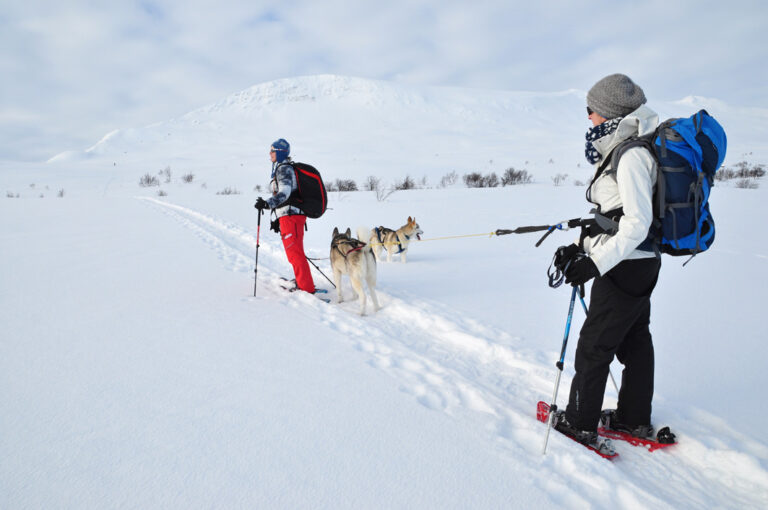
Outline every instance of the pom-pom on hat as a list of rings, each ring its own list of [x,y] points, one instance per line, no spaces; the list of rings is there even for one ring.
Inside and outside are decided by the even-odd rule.
[[[290,152],[290,144],[286,140],[281,138],[271,144],[271,151],[275,152],[276,158],[276,162],[281,163],[289,156]]]
[[[611,119],[625,116],[634,111],[647,101],[642,89],[627,76],[623,74],[612,74],[601,79],[590,89],[587,95],[587,104],[591,110],[606,119]]]

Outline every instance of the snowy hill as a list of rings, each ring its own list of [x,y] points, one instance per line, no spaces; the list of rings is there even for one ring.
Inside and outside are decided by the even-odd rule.
[[[763,330],[768,249],[761,218],[768,212],[765,180],[757,190],[718,184],[711,199],[718,230],[715,246],[683,268],[681,259],[665,257],[651,312],[656,361],[654,423],[673,427],[680,444],[656,453],[617,442],[618,460],[606,461],[556,433],[543,456],[544,426],[535,420],[535,403],[552,397],[570,290],[549,288],[545,272],[556,247],[575,238],[575,232],[556,232],[536,249],[537,235],[490,236],[495,229],[550,223],[588,213],[583,186],[552,186],[549,171],[570,173],[582,157],[583,91],[553,94],[408,88],[388,83],[326,76],[283,80],[260,85],[179,118],[143,128],[114,131],[87,151],[73,151],[43,165],[0,163],[0,189],[14,197],[0,200],[0,473],[0,508],[457,508],[669,509],[690,508],[764,508],[768,497],[768,437],[765,432],[766,345]],[[408,261],[378,264],[379,312],[360,318],[356,301],[325,303],[307,294],[283,292],[278,279],[291,273],[280,239],[261,220],[258,280],[254,282],[257,217],[252,203],[268,179],[267,145],[279,135],[292,140],[298,157],[316,162],[333,178],[428,176],[433,184],[447,171],[496,170],[526,159],[538,183],[489,189],[455,187],[399,191],[380,201],[373,192],[331,193],[328,213],[308,225],[306,250],[326,275],[333,227],[400,226],[410,214],[426,233],[409,251]],[[663,106],[671,113],[705,106],[727,125],[733,147],[752,147],[756,159],[766,123],[763,113],[693,97]],[[576,311],[557,403],[563,405],[573,373],[573,354],[584,313]],[[158,187],[139,188],[138,177],[171,166],[171,181]],[[314,281],[336,298],[330,283],[313,269]],[[615,406],[617,392],[608,384],[604,406]],[[239,188],[241,194],[216,194],[224,185]],[[349,299],[353,290],[345,278],[342,290]],[[184,172],[196,174],[192,183],[181,181]]]
[[[331,178],[365,179],[375,169],[386,176],[400,179],[408,175],[418,180],[425,176],[434,184],[450,170],[462,174],[473,171],[502,173],[508,166],[526,170],[543,182],[560,172],[584,180],[590,171],[583,161],[583,135],[586,128],[585,92],[574,90],[555,93],[515,92],[412,86],[355,78],[324,75],[279,80],[257,85],[175,119],[145,127],[113,131],[86,151],[62,153],[51,161],[93,158],[123,167],[150,162],[159,168],[239,173],[264,165],[268,145],[280,136],[292,142],[296,157],[310,160]],[[738,162],[748,152],[756,162],[768,159],[768,110],[731,107],[719,101],[693,96],[669,104],[651,100],[650,104],[663,118],[688,115],[704,107],[724,124],[729,135],[729,153],[725,164]]]

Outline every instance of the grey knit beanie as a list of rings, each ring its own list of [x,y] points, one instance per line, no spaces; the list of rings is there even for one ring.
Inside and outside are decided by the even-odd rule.
[[[590,89],[587,95],[587,104],[592,111],[607,119],[626,116],[646,102],[646,98],[642,89],[627,76],[623,74],[612,74],[601,79]]]

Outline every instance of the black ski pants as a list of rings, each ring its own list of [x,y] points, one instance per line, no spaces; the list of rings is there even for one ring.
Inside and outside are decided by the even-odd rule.
[[[650,330],[650,298],[657,281],[660,268],[660,258],[624,260],[604,275],[595,279],[592,285],[589,310],[581,331],[575,356],[575,376],[572,382],[566,416],[569,423],[577,429],[595,431],[598,425],[610,365],[615,355],[624,366],[617,409],[617,420],[627,425],[650,425],[654,375],[654,352]]]

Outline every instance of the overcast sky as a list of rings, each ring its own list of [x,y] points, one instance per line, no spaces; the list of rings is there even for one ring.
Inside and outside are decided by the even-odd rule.
[[[690,95],[718,98],[734,105],[768,107],[768,2],[761,0],[710,1],[706,0],[592,0],[588,2],[557,0],[433,1],[251,0],[136,0],[0,0],[0,160],[44,160],[64,150],[87,148],[113,129],[141,126],[175,117],[258,83],[299,75],[336,74],[422,85],[442,85],[512,90],[557,91],[575,88],[586,90],[603,75],[623,71],[644,87],[649,100],[674,100]]]

